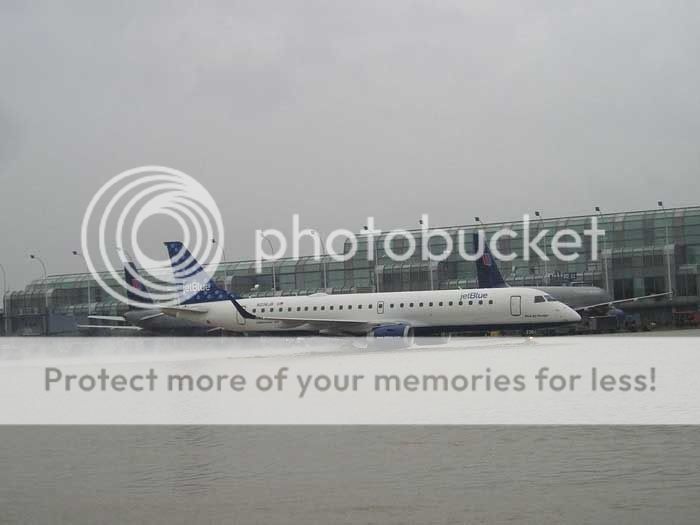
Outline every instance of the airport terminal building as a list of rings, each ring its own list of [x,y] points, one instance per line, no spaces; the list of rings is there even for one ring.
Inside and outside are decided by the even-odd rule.
[[[575,261],[566,262],[554,258],[549,245],[545,250],[550,260],[544,261],[535,257],[527,261],[522,258],[522,221],[482,223],[442,228],[450,233],[456,246],[461,240],[467,253],[473,252],[472,233],[483,228],[487,239],[498,230],[509,228],[519,235],[517,239],[503,237],[497,242],[501,253],[515,253],[515,260],[498,263],[504,277],[511,285],[534,286],[564,286],[591,285],[605,288],[615,300],[673,290],[673,299],[628,305],[625,309],[636,309],[646,318],[662,324],[670,324],[678,312],[697,311],[699,302],[698,267],[700,263],[700,206],[683,208],[645,210],[596,215],[599,228],[607,232],[599,241],[597,258],[592,252],[590,244],[586,242],[576,251],[579,255]],[[376,256],[371,261],[367,255],[369,237],[360,234],[357,252],[346,262],[333,261],[330,257],[285,259],[263,264],[262,272],[257,274],[255,261],[228,261],[219,266],[214,279],[240,296],[304,295],[321,292],[344,293],[444,289],[477,287],[475,263],[463,260],[456,249],[445,261],[422,261],[419,249],[413,257],[401,262],[388,258],[384,252],[384,234],[371,237]],[[31,282],[24,290],[11,292],[6,297],[3,330],[8,335],[74,334],[78,323],[86,324],[88,315],[119,315],[127,309],[99,287],[88,273],[51,276]],[[591,228],[591,215],[553,218],[530,217],[530,238],[544,230],[572,229],[585,238],[584,231]],[[433,236],[429,242],[432,253],[441,253],[445,240]],[[395,254],[407,248],[405,239],[398,237],[390,243]],[[410,230],[420,246],[423,230]],[[545,236],[540,247],[549,243]]]

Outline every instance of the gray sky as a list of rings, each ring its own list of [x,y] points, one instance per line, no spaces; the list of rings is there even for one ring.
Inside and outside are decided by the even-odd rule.
[[[358,230],[370,214],[380,228],[415,227],[422,211],[430,214],[433,225],[464,224],[478,214],[485,220],[511,219],[538,208],[547,216],[588,213],[596,203],[608,211],[651,208],[660,197],[669,206],[698,205],[700,147],[700,6],[694,2],[633,1],[584,3],[538,2],[525,7],[519,2],[243,2],[134,2],[127,8],[102,2],[1,2],[0,7],[0,261],[6,268],[13,289],[42,273],[26,256],[34,250],[46,259],[51,274],[80,271],[83,265],[69,252],[79,246],[81,216],[94,192],[115,173],[144,164],[161,164],[183,170],[198,179],[214,195],[223,213],[228,258],[250,258],[255,228],[290,228],[292,212],[300,212],[303,225],[327,231],[340,226]],[[148,237],[155,247],[171,233],[165,226]]]

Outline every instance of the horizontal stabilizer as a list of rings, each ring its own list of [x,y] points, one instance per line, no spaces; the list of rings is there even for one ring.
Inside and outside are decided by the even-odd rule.
[[[209,311],[208,308],[182,307],[173,306],[171,307],[162,307],[161,310],[164,314],[175,317],[179,314],[205,314]]]
[[[142,328],[135,326],[129,325],[125,326],[105,325],[77,325],[77,328],[81,330],[91,330],[95,329],[100,330],[107,330],[114,331],[118,330],[135,331],[141,331]]]
[[[138,319],[138,322],[141,322],[153,319],[159,317],[163,316],[165,314],[162,312],[156,312],[158,313],[153,313],[155,314],[145,316]]]
[[[89,314],[88,319],[102,320],[109,321],[121,322],[125,322],[127,320],[122,316],[110,316],[94,315],[90,315]]]

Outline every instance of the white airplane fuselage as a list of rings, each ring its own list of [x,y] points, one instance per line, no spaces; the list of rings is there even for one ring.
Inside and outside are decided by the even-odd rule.
[[[241,307],[257,319],[245,319],[237,310],[231,301],[217,301],[184,305],[178,308],[175,316],[203,324],[241,333],[256,333],[299,331],[358,334],[368,334],[381,325],[404,324],[418,335],[458,331],[538,328],[579,322],[581,316],[561,302],[553,300],[544,292],[531,288],[510,287],[506,288],[341,294],[316,294],[308,296],[283,296],[251,298],[237,300]]]

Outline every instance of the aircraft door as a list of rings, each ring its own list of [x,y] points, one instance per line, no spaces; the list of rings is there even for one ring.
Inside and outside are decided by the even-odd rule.
[[[377,304],[377,313],[379,314],[383,314],[384,312],[384,301],[378,301]]]
[[[236,310],[236,317],[238,325],[245,325],[246,321],[245,318],[243,318],[238,310]]]
[[[511,296],[510,299],[510,305],[511,315],[514,316],[520,316],[521,314],[521,296]]]

